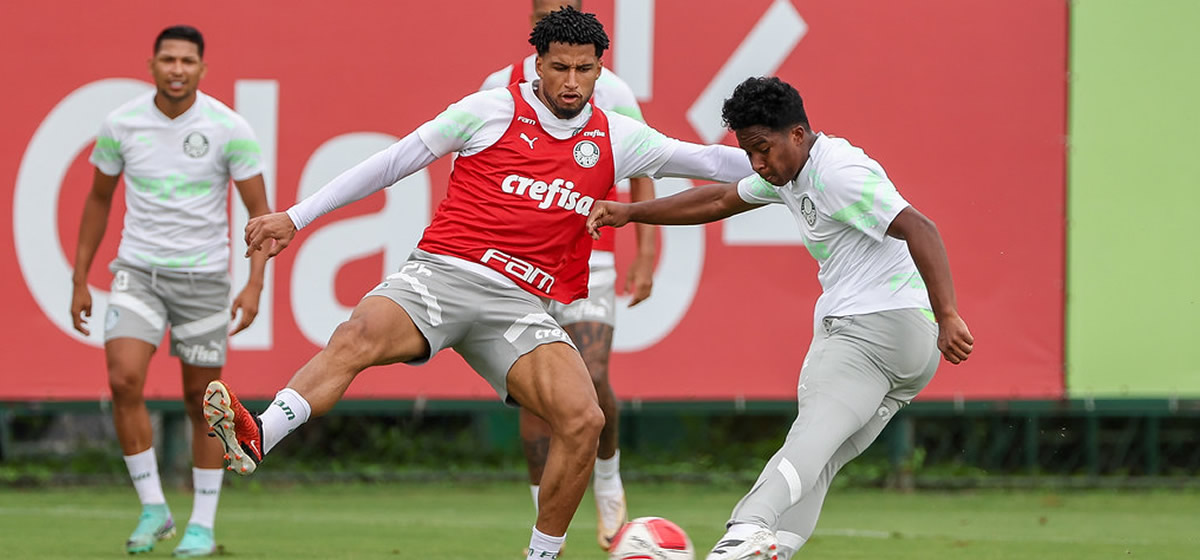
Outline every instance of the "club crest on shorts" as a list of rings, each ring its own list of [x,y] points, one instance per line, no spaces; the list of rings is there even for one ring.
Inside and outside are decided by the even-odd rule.
[[[209,141],[201,132],[191,132],[185,138],[183,145],[183,150],[185,154],[193,158],[199,158],[205,155],[209,149]]]
[[[120,310],[114,307],[109,307],[106,314],[105,327],[106,330],[112,330],[116,326],[120,319]]]
[[[801,195],[800,204],[800,213],[810,227],[815,225],[816,217],[816,213],[815,204],[807,194]]]
[[[598,163],[600,156],[600,151],[597,144],[589,140],[583,140],[574,145],[573,154],[575,160],[581,167],[588,168],[594,167]]]

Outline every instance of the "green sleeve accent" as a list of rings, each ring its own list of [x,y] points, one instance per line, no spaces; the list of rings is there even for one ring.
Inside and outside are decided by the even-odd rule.
[[[438,115],[435,120],[438,131],[448,138],[458,138],[464,140],[468,140],[483,126],[484,122],[481,118],[464,110],[451,108]]]
[[[864,232],[878,226],[879,218],[871,214],[875,201],[877,188],[884,182],[883,177],[869,170],[869,176],[864,182],[861,199],[830,215],[832,219],[842,222]]]
[[[120,151],[120,141],[116,139],[107,137],[96,137],[96,144],[94,152],[94,156],[96,160],[105,161],[122,161],[122,157]]]
[[[224,147],[224,152],[226,157],[231,165],[252,166],[258,165],[261,158],[261,148],[257,141],[249,139],[238,139],[229,141]]]
[[[645,122],[643,115],[639,107],[635,106],[619,106],[611,108],[611,111],[634,119],[640,122]]]
[[[204,107],[204,114],[211,120],[225,127],[231,129],[235,127],[233,120],[226,115],[219,112],[209,107]]]
[[[638,155],[644,155],[648,152],[663,145],[667,138],[660,132],[648,126],[645,126],[635,133],[631,135],[625,140],[624,145],[626,149],[630,149]]]
[[[756,174],[748,182],[748,189],[753,196],[764,199],[779,200],[780,198],[776,188],[760,176]]]

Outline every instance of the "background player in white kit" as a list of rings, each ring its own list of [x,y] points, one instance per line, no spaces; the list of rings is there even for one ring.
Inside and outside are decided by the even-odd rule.
[[[230,307],[228,185],[232,178],[251,217],[269,212],[258,143],[246,122],[230,108],[196,89],[205,72],[203,36],[193,27],[177,26],[164,29],[156,38],[149,68],[157,90],[135,98],[110,114],[103,123],[90,161],[95,165],[93,185],[84,207],[74,268],[71,313],[76,330],[89,334],[84,318],[91,315],[91,297],[87,287],[87,275],[103,235],[120,174],[126,178],[126,211],[118,255],[109,268],[114,274],[105,325],[105,351],[116,432],[143,509],[139,522],[126,544],[128,553],[150,552],[158,540],[174,535],[175,527],[161,488],[150,422],[142,393],[151,357],[170,324],[170,352],[181,360],[185,409],[192,424],[194,507],[185,535],[175,551],[175,556],[205,556],[214,552],[213,526],[223,471],[222,446],[205,436],[209,428],[202,416],[201,398],[208,383],[218,378],[224,363],[230,319],[242,313],[234,333],[248,327],[257,314],[266,257],[254,256],[249,281]]]
[[[569,304],[551,303],[549,313],[568,333],[578,349],[591,376],[606,421],[600,436],[594,472],[593,489],[597,511],[597,540],[602,548],[608,549],[615,534],[627,520],[626,502],[619,472],[619,405],[609,379],[609,365],[616,314],[614,235],[595,241],[589,262],[590,276],[588,297]],[[629,306],[633,306],[650,296],[656,259],[655,228],[640,223],[635,229],[637,254],[626,272],[625,292],[632,294]],[[523,408],[520,412],[520,431],[536,513],[540,481],[545,465],[551,431],[544,421]],[[591,102],[606,112],[620,114],[644,122],[639,104],[631,88],[609,69],[603,68],[596,82]],[[536,78],[536,52],[488,76],[481,87],[482,91]],[[550,13],[569,5],[578,10],[582,10],[582,0],[532,0],[531,27]],[[630,197],[633,201],[649,200],[655,197],[653,181],[646,176],[629,179]],[[609,199],[615,200],[616,188]]]
[[[547,312],[547,301],[568,303],[586,295],[591,242],[584,230],[587,213],[620,179],[643,175],[735,180],[752,172],[744,153],[728,146],[700,146],[671,139],[640,122],[618,114],[608,114],[589,103],[609,38],[595,17],[567,7],[541,19],[529,39],[538,51],[538,81],[471,94],[387,149],[365,160],[286,212],[253,219],[245,229],[249,252],[279,253],[302,228],[319,216],[388,186],[449,153],[458,152],[446,196],[407,263],[360,300],[349,320],[337,326],[326,347],[300,369],[261,416],[251,415],[223,382],[211,382],[204,400],[210,423],[230,454],[230,468],[247,475],[282,438],[313,416],[329,412],[359,373],[371,366],[401,362],[419,365],[444,348],[454,348],[503,400],[528,408],[550,424],[552,435],[540,492],[538,517],[529,542],[529,558],[555,558],[588,483],[604,419],[588,372],[572,341]]]
[[[875,439],[893,415],[930,382],[941,355],[955,365],[968,358],[974,341],[958,311],[946,252],[936,226],[901,197],[880,165],[845,140],[812,132],[798,91],[777,78],[750,78],[738,86],[723,107],[722,117],[748,155],[756,173],[734,184],[699,187],[667,198],[634,204],[597,203],[587,224],[594,237],[602,225],[620,226],[629,222],[661,224],[697,224],[715,221],[768,204],[785,204],[796,220],[808,251],[820,264],[819,278],[823,291],[815,306],[813,340],[802,367],[798,387],[798,415],[782,447],[769,461],[756,483],[733,510],[726,534],[709,553],[708,560],[788,558],[811,536],[832,477]]]

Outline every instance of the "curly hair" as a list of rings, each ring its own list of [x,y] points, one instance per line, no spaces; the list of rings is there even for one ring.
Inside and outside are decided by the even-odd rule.
[[[577,45],[592,44],[595,48],[596,56],[600,57],[609,46],[610,42],[603,26],[593,14],[580,12],[569,5],[549,14],[537,23],[530,35],[529,43],[534,46],[539,55],[544,55],[548,52],[550,43],[556,42]]]
[[[722,120],[729,129],[736,130],[754,126],[763,126],[774,131],[786,130],[801,123],[805,128],[811,130],[801,97],[795,88],[776,77],[753,77],[747,79],[737,86],[731,96],[723,102]]]

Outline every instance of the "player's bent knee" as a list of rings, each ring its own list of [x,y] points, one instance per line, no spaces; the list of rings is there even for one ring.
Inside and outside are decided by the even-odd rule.
[[[554,431],[559,435],[567,439],[596,444],[599,436],[605,424],[605,418],[599,406],[593,404],[563,416],[559,426]]]
[[[352,318],[338,325],[331,337],[324,351],[339,362],[351,367],[362,368],[373,364],[378,358],[381,353],[381,345],[371,335],[366,321],[356,318]]]

